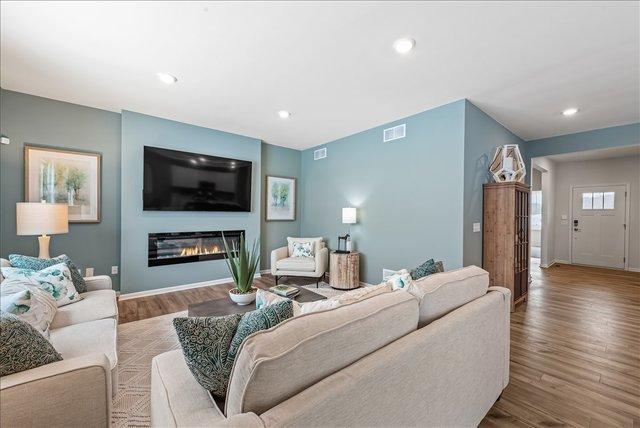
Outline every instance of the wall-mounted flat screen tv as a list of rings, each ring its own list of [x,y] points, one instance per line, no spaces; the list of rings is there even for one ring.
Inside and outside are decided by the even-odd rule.
[[[143,210],[148,211],[232,211],[247,212],[251,211],[252,162],[248,161],[144,146],[144,171]]]

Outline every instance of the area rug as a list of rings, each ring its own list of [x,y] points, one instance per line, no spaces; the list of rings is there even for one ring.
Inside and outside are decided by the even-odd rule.
[[[112,426],[117,428],[124,427],[150,427],[150,397],[151,375],[151,361],[154,356],[179,347],[178,341],[172,323],[173,318],[187,315],[186,311],[118,325],[118,367],[119,371],[118,392],[113,401],[112,410]]]
[[[157,355],[180,347],[172,323],[173,318],[188,315],[185,311],[118,325],[118,368],[119,372],[118,391],[112,406],[112,426],[116,428],[133,427],[150,427],[150,419],[151,360]],[[305,288],[326,297],[333,297],[344,292],[331,288],[327,283],[321,282],[317,289],[315,284],[302,286]]]

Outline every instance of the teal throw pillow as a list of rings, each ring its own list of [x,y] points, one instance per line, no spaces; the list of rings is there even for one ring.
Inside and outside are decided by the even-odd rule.
[[[436,267],[435,263],[433,259],[429,259],[410,272],[410,274],[413,280],[416,280],[423,277],[436,273]]]
[[[61,356],[43,335],[28,323],[14,315],[6,312],[0,312],[0,377],[20,372],[58,361],[62,360]]]
[[[9,260],[12,267],[39,271],[60,263],[65,263],[70,271],[73,284],[78,293],[83,293],[87,291],[86,284],[82,276],[77,267],[68,256],[64,254],[50,259],[44,259],[16,254],[9,254]]]
[[[292,301],[286,301],[247,313],[216,317],[174,318],[173,324],[183,351],[186,363],[197,382],[211,393],[215,398],[225,398],[229,380],[237,352],[243,340],[253,332],[272,327],[285,319],[293,316]]]
[[[229,349],[229,358],[234,360],[243,341],[250,335],[259,331],[268,329],[275,326],[286,319],[293,317],[293,305],[290,299],[269,306],[265,306],[260,309],[250,312],[244,314],[241,319],[234,336]]]

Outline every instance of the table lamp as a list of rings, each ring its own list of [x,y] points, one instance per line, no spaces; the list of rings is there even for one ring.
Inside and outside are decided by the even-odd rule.
[[[350,226],[347,234],[343,237],[339,237],[338,242],[338,252],[345,253],[350,253],[352,248],[352,243],[350,233]],[[342,209],[342,223],[345,224],[351,225],[356,223],[356,208],[351,207],[347,207]],[[340,243],[341,239],[345,241],[345,250],[343,251],[340,250]]]
[[[50,258],[49,250],[50,238],[49,234],[61,234],[68,233],[68,205],[64,203],[59,204],[47,203],[28,203],[16,203],[16,212],[17,235],[38,235],[39,247],[39,258],[46,259]]]

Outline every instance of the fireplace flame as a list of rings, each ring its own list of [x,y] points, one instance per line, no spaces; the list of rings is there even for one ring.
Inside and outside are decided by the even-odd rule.
[[[197,246],[187,247],[182,249],[180,256],[192,256],[201,255],[216,254],[221,253],[220,248],[216,245],[208,247],[207,246],[195,245]]]

